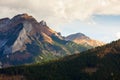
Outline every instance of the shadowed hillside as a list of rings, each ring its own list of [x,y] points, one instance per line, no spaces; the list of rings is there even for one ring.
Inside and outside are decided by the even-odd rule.
[[[14,67],[3,69],[0,70],[0,74],[6,76],[11,76],[20,75],[26,78],[26,80],[119,80],[120,78],[120,44],[120,40],[118,40],[104,46],[95,48],[84,52],[83,53],[74,55],[68,56],[59,60],[60,61],[55,61],[41,65],[38,64],[25,66]]]

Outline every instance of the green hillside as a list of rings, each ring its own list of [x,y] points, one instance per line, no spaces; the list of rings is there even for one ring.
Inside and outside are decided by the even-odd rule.
[[[107,45],[100,47],[95,48],[84,52],[80,54],[77,54],[65,57],[59,60],[49,62],[49,63],[42,64],[38,64],[22,66],[17,67],[5,68],[0,70],[0,80],[20,80],[119,80],[120,78],[120,40],[116,41],[115,41]]]

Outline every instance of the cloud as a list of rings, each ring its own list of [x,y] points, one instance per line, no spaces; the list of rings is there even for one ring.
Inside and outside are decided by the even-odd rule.
[[[5,17],[7,16],[12,17],[17,14],[24,13],[28,13],[32,15],[39,20],[39,21],[43,19],[47,21],[48,23],[55,24],[59,24],[73,21],[75,20],[79,20],[83,21],[87,20],[91,18],[95,15],[120,15],[120,0],[33,0],[35,1],[31,0],[0,0],[0,18]]]
[[[117,32],[116,34],[116,38],[119,39],[120,39],[120,32]]]

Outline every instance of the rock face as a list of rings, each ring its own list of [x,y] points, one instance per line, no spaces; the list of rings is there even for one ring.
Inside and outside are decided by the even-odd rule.
[[[53,30],[48,27],[45,21],[37,22],[37,20],[31,16],[30,16],[27,14],[20,14],[16,16],[15,16],[11,19],[8,18],[0,19],[0,62],[2,63],[2,67],[7,67],[12,65],[16,65],[32,63],[37,62],[44,61],[44,59],[48,60],[63,56],[72,54],[76,52],[80,52],[89,49],[84,46],[79,45],[70,41],[66,41],[60,34]]]
[[[26,45],[27,43],[31,43],[32,41],[31,37],[32,39],[32,37],[37,38],[39,38],[41,34],[45,39],[44,41],[52,43],[52,39],[49,36],[53,35],[51,34],[56,34],[56,32],[52,30],[48,27],[47,28],[46,22],[42,21],[39,23],[31,16],[30,16],[26,14],[21,14],[19,15],[18,15],[14,17],[10,20],[6,18],[1,20],[0,21],[1,25],[0,23],[1,26],[4,24],[6,24],[3,26],[5,27],[0,27],[0,40],[1,44],[0,42],[1,45],[0,46],[4,54],[14,53],[14,52],[18,51],[22,51],[26,49]]]
[[[67,41],[72,41],[78,44],[85,45],[83,46],[88,46],[95,47],[104,45],[104,43],[103,42],[92,39],[81,33],[78,33],[70,35],[65,38]]]

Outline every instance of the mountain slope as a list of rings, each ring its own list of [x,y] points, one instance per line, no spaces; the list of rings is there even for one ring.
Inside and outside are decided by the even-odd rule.
[[[95,47],[104,45],[104,43],[96,40],[94,40],[85,35],[81,33],[75,33],[77,34],[72,34],[66,37],[65,39],[68,41],[72,41],[78,44],[85,45],[91,47]]]
[[[4,79],[8,77],[9,78],[10,76],[14,76],[18,79],[20,79],[20,78],[16,76],[21,76],[26,80],[119,80],[120,78],[120,44],[120,40],[113,42],[104,46],[95,48],[84,52],[80,54],[72,55],[64,58],[58,61],[51,62],[47,64],[41,65],[38,64],[34,65],[15,67],[4,69],[0,70],[0,73],[3,77],[0,76],[0,78]]]
[[[53,30],[48,27],[45,21],[37,22],[37,21],[34,17],[30,16],[27,14],[20,14],[15,16],[11,19],[8,18],[0,19],[0,62],[2,63],[2,67],[8,67],[8,66],[24,64],[31,63],[38,63],[42,61],[48,61],[55,58],[62,57],[66,55],[72,55],[70,54],[81,52],[87,50],[88,48],[82,45],[79,45],[73,42],[64,40],[62,36],[60,34]]]

